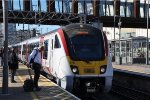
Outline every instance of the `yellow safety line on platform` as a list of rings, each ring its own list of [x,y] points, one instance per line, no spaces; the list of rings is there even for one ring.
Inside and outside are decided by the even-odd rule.
[[[38,100],[38,99],[37,95],[33,92],[30,92],[30,93],[34,99],[34,100]],[[18,78],[22,81],[20,82],[24,82],[22,78],[21,79],[21,75],[20,77],[18,73],[16,73]]]

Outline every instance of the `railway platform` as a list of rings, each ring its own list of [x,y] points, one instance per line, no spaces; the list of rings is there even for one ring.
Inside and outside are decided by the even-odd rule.
[[[114,70],[125,72],[132,74],[144,76],[146,76],[150,77],[150,65],[134,64],[130,64],[120,65],[113,63],[113,66]]]
[[[9,91],[7,95],[3,95],[2,92],[2,78],[3,74],[2,73],[3,68],[4,67],[0,66],[0,100],[79,100],[79,98],[78,98],[65,90],[61,88],[57,85],[51,81],[47,79],[43,76],[41,74],[39,81],[39,86],[42,88],[41,91],[25,92],[24,93],[23,86],[24,80],[27,78],[29,78],[28,71],[27,72],[27,67],[22,64],[19,64],[19,69],[17,71],[17,75],[15,77],[15,81],[16,79],[17,83],[11,83],[9,78],[8,91]],[[33,76],[33,71],[32,74]]]
[[[150,93],[150,83],[149,85],[150,81],[149,79],[150,77],[150,65],[135,64],[129,65],[131,64],[127,65],[118,65],[113,63],[114,72],[113,79],[113,84],[117,84],[123,86],[127,88],[131,88],[135,90],[142,91],[144,93]],[[146,100],[148,99],[144,99],[142,100]],[[137,99],[140,100],[142,99]]]

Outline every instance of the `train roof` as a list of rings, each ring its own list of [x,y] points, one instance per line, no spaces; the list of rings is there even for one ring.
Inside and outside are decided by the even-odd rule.
[[[83,25],[83,27],[89,28],[93,27],[92,26],[88,24],[76,23],[75,24],[71,24],[64,26],[61,27],[56,29],[44,34],[39,35],[38,37],[34,37],[23,41],[26,41],[31,39],[35,39],[40,37],[43,36],[56,32],[58,29],[62,29],[66,31],[70,29],[76,28],[80,28],[81,25]],[[95,27],[94,27],[92,28],[99,29]]]
[[[89,24],[76,23],[74,24],[70,24],[63,27],[62,28],[63,30],[68,31],[71,29],[78,28],[87,28],[87,29],[91,28],[96,30],[100,30],[98,28],[94,27],[93,26]]]
[[[80,27],[85,28],[89,28],[87,29],[91,28],[94,29],[99,30],[99,29],[88,24],[76,23],[72,23],[74,24],[70,24],[65,26],[61,26],[61,27],[56,29],[44,34],[42,34],[36,37],[31,37],[33,38],[28,39],[16,44],[12,44],[11,46],[23,43],[23,44],[27,42],[28,41],[35,39],[38,39],[40,37],[45,36],[52,33],[56,32],[58,29],[62,29],[66,31],[70,31],[68,30],[76,28],[82,28]]]

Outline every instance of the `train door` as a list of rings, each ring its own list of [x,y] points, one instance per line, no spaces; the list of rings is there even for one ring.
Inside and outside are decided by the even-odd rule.
[[[50,65],[52,73],[53,73],[54,69],[53,64],[53,57],[54,45],[54,38],[55,37],[51,36],[50,43],[50,60],[49,58],[50,62]]]

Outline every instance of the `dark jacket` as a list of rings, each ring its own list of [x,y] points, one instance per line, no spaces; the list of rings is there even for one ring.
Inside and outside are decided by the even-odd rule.
[[[10,55],[10,59],[9,63],[11,63],[9,65],[9,69],[18,69],[18,58],[15,52],[11,52]]]
[[[3,58],[3,54],[4,54],[2,50],[0,52],[0,57]]]

